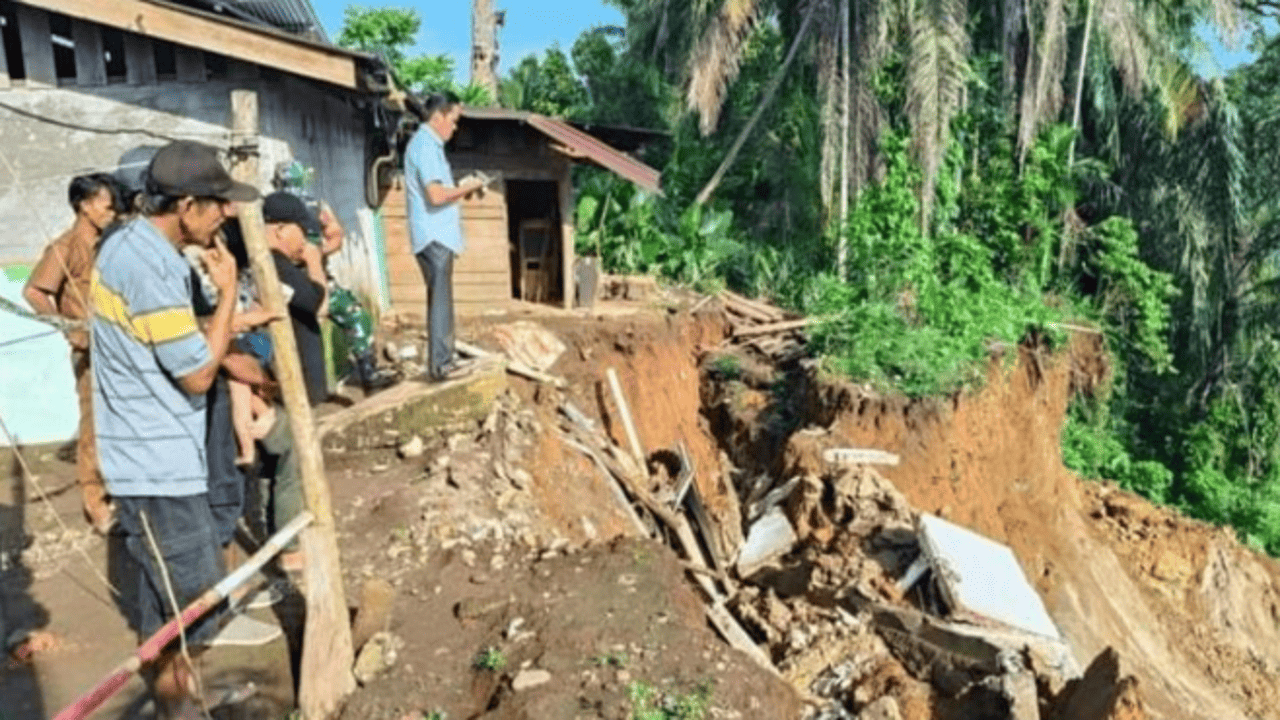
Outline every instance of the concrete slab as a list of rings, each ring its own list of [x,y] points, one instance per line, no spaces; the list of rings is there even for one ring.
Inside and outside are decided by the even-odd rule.
[[[776,507],[764,515],[751,526],[746,539],[740,551],[737,563],[738,572],[741,577],[747,577],[769,561],[789,551],[797,543],[797,537],[793,527],[783,511]]]
[[[381,447],[441,428],[469,422],[480,421],[487,417],[498,396],[507,386],[506,373],[502,362],[496,359],[480,360],[473,371],[463,377],[438,383],[407,381],[372,396],[350,407],[320,418],[317,423],[317,434],[326,449],[342,448],[348,450]]]
[[[929,557],[938,586],[952,611],[953,618],[981,623],[993,622],[1061,641],[1061,635],[1037,593],[1027,580],[1015,555],[1009,547],[935,516],[924,514],[919,519],[919,532],[922,551]]]

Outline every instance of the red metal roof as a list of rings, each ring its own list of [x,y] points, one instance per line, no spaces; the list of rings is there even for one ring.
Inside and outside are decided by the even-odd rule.
[[[575,157],[588,159],[646,190],[661,195],[660,172],[651,167],[561,120],[534,113],[497,108],[481,108],[465,107],[462,116],[478,119],[497,120],[508,120],[526,123],[562,145]]]

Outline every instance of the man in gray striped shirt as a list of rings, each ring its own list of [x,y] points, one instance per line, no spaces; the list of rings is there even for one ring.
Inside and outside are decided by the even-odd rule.
[[[229,346],[236,295],[236,262],[215,235],[229,213],[231,201],[252,201],[259,196],[253,187],[232,181],[212,148],[192,142],[175,142],[159,150],[148,169],[146,212],[105,237],[95,263],[90,298],[93,311],[91,342],[94,364],[94,417],[102,475],[110,493],[115,498],[129,556],[140,567],[133,624],[142,639],[151,636],[172,616],[167,589],[171,585],[178,607],[184,607],[222,578],[222,560],[208,498],[208,473],[205,452],[205,399]],[[191,670],[171,651],[155,663],[152,687],[160,717],[197,718],[202,714],[188,692]],[[202,333],[193,313],[190,269],[179,249],[192,244],[205,248],[202,259],[219,292],[218,307]],[[195,645],[207,640],[218,627],[212,616],[189,627],[188,638]],[[153,537],[164,567],[153,556],[149,537]]]

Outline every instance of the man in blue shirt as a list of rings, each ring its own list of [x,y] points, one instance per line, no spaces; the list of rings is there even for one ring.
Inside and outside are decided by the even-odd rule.
[[[453,259],[466,248],[462,235],[458,202],[480,188],[481,181],[473,178],[456,187],[444,148],[456,129],[461,110],[458,98],[451,93],[431,95],[425,100],[423,114],[425,121],[407,146],[405,157],[405,181],[411,246],[425,279],[428,291],[427,314],[429,327],[428,374],[432,380],[441,380],[455,373],[452,294]]]
[[[148,168],[145,213],[105,236],[95,262],[90,293],[94,393],[93,404],[100,468],[108,490],[115,500],[129,558],[138,566],[133,625],[143,639],[153,634],[173,615],[166,590],[171,586],[178,606],[183,608],[222,578],[222,559],[209,500],[206,452],[206,394],[215,381],[231,339],[236,297],[236,261],[215,235],[229,213],[231,201],[251,201],[259,196],[253,187],[232,181],[211,147],[191,142],[174,142],[158,151]],[[160,717],[188,718],[201,716],[188,691],[191,670],[170,651],[155,662],[150,680]],[[179,250],[192,245],[205,248],[202,260],[219,293],[218,306],[202,332],[193,312],[190,269]],[[217,628],[217,618],[206,618],[187,629],[192,644],[204,642]],[[151,547],[152,537],[164,564],[156,563]]]

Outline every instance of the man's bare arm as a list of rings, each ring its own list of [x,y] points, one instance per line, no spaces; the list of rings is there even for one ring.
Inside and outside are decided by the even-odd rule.
[[[204,333],[211,355],[210,361],[200,368],[179,378],[179,383],[185,392],[194,395],[204,394],[211,388],[228,350],[232,333],[232,324],[236,302],[236,266],[235,259],[219,238],[212,249],[206,250],[202,257],[209,275],[219,290],[219,300],[216,310],[204,329]]]
[[[438,207],[459,201],[482,186],[482,182],[478,179],[472,178],[455,187],[447,187],[438,182],[433,182],[426,187],[426,199],[434,206]]]

